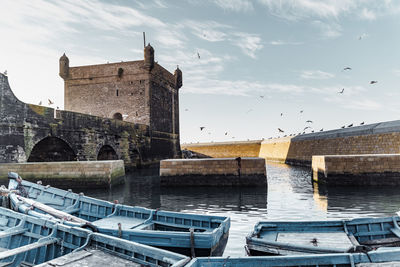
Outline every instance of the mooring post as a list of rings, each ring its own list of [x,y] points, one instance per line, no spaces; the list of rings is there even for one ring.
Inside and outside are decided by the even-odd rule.
[[[192,228],[189,229],[190,233],[190,239],[191,253],[191,257],[194,258],[195,258],[195,251],[194,244],[195,246],[194,239],[194,229]]]

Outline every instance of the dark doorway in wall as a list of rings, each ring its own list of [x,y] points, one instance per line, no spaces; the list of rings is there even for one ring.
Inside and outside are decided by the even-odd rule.
[[[117,160],[118,158],[118,156],[114,149],[112,147],[108,145],[104,145],[99,151],[98,155],[97,156],[97,160]]]
[[[67,143],[61,139],[56,137],[46,137],[36,144],[33,149],[27,161],[30,162],[43,162],[66,161],[76,161],[77,159],[75,154],[71,147]]]
[[[116,113],[113,115],[113,119],[122,120],[123,120],[122,114],[120,113]]]

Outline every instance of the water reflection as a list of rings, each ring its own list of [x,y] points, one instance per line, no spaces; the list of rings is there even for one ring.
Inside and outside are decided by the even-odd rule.
[[[300,220],[323,219],[336,219],[369,216],[380,216],[393,215],[400,207],[400,192],[394,187],[326,187],[312,184],[310,168],[298,167],[281,164],[269,163],[267,167],[268,187],[246,188],[242,187],[236,188],[195,187],[191,188],[160,188],[158,170],[147,170],[125,176],[125,184],[113,187],[108,190],[87,190],[85,194],[110,201],[117,200],[121,203],[165,210],[179,211],[203,214],[211,214],[227,216],[231,216],[231,227],[229,240],[224,255],[239,256],[244,256],[245,237],[251,230],[256,222],[264,220]]]

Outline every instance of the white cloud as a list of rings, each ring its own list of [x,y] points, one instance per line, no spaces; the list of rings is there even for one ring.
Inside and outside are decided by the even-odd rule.
[[[400,76],[400,69],[394,69],[393,72],[396,76]]]
[[[224,41],[227,37],[226,31],[231,28],[229,25],[221,24],[214,21],[199,21],[187,20],[183,22],[184,25],[192,30],[192,34],[193,34],[199,38],[212,42]]]
[[[368,110],[372,111],[381,109],[382,105],[379,103],[375,101],[367,99],[360,99],[348,98],[334,97],[330,97],[328,98],[324,98],[324,101],[337,104],[343,107],[348,109],[361,110]]]
[[[318,20],[314,21],[313,20],[312,24],[321,31],[321,35],[326,38],[330,38],[331,39],[339,37],[341,34],[341,27],[339,24],[335,23],[328,23]]]
[[[327,0],[323,1],[315,0],[282,0],[278,1],[274,0],[259,0],[259,2],[266,6],[273,15],[284,18],[290,20],[295,20],[313,17],[326,18],[336,18],[343,13],[347,12],[354,7],[355,3],[353,0],[343,0],[339,1],[333,0]]]
[[[307,70],[301,72],[300,77],[304,79],[329,79],[335,77],[335,75],[331,73],[326,72],[318,70]]]
[[[274,41],[270,41],[269,44],[272,45],[276,46],[285,45],[300,45],[304,43],[300,42],[291,42],[280,40],[272,40]]]
[[[256,59],[256,55],[255,55],[257,51],[262,49],[264,47],[261,43],[261,38],[259,35],[240,32],[234,34],[234,36],[239,37],[232,40],[234,44],[240,48],[241,48],[242,52],[249,56]]]
[[[190,29],[194,35],[204,40],[212,42],[219,42],[226,41],[240,48],[244,54],[252,58],[256,58],[256,52],[263,48],[262,41],[260,35],[256,34],[235,31],[231,26],[223,24],[213,21],[198,21],[188,20],[183,24]]]
[[[372,11],[366,8],[363,8],[363,9],[360,16],[361,18],[369,20],[375,20],[376,18],[376,16],[375,12]]]
[[[247,0],[211,0],[212,2],[221,8],[225,10],[239,12],[246,12],[254,10],[253,4],[251,1]]]

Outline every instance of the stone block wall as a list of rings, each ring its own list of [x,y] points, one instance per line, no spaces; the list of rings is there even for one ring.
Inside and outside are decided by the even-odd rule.
[[[191,144],[181,144],[181,149],[190,150],[202,154],[215,158],[243,157],[259,157],[261,142],[261,140],[257,140],[253,141],[249,141],[227,142],[205,143]]]
[[[64,162],[50,162],[18,163],[6,163],[0,164],[0,179],[7,179],[7,174],[11,171],[16,172],[24,179],[31,181],[36,181],[40,180],[45,184],[49,184],[53,186],[58,186],[72,188],[77,188],[89,186],[100,187],[106,187],[112,184],[119,182],[121,177],[125,175],[124,161],[120,160],[114,160],[112,161],[86,161]]]
[[[363,154],[361,155],[334,155],[312,156],[313,181],[339,185],[400,185],[400,154]]]
[[[176,159],[162,160],[160,163],[160,173],[161,185],[171,185],[175,186],[192,185],[211,186],[226,185],[230,186],[235,185],[235,186],[244,185],[249,186],[266,185],[266,172],[265,159],[259,158],[242,158],[238,160],[234,158],[209,158],[207,159]]]

